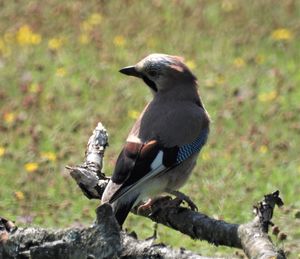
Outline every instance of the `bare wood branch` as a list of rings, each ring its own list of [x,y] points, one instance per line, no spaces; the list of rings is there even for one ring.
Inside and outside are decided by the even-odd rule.
[[[96,258],[115,258],[121,250],[121,244],[120,229],[116,221],[112,215],[112,211],[109,205],[105,206],[102,206],[97,209],[97,221],[92,227],[84,228],[86,229],[75,228],[63,230],[51,230],[39,228],[14,228],[9,233],[8,239],[0,243],[0,250],[3,258],[84,258],[88,258],[88,256],[93,256]]]
[[[73,167],[67,166],[66,167],[70,172],[71,175],[77,183],[86,197],[90,199],[101,199],[102,194],[108,182],[108,178],[101,172],[103,164],[103,160],[105,149],[108,145],[108,134],[106,130],[102,124],[100,122],[94,130],[92,135],[89,139],[86,150],[85,155],[85,162],[81,165]]]
[[[140,241],[133,236],[122,231],[114,217],[110,205],[104,204],[98,208],[96,212],[97,216],[96,222],[90,227],[86,228],[77,228],[57,230],[27,227],[29,228],[18,228],[10,221],[0,217],[0,259],[21,258],[45,259],[50,258],[62,259],[71,258],[85,259],[102,258],[167,258],[190,259],[204,259],[208,258],[193,253],[184,249],[176,250],[162,244],[153,244],[153,240]],[[75,167],[67,167],[85,195],[89,198],[95,198],[100,199],[108,180],[101,172],[104,153],[107,142],[107,134],[105,128],[99,123],[88,143],[85,164]]]
[[[6,226],[8,221],[4,219],[0,219],[0,234],[6,233],[6,238],[0,240],[0,258],[6,259],[19,258],[46,259],[54,258],[57,259],[77,258],[75,259],[128,258],[167,258],[190,259],[206,259],[209,257],[204,257],[182,249],[176,250],[162,244],[158,245],[154,244],[152,240],[144,241],[139,241],[134,237],[120,230],[119,226],[113,215],[110,205],[104,204],[96,210],[97,220],[91,227],[83,228],[76,228],[61,230],[55,230],[39,228],[18,228],[14,226],[11,229]]]
[[[255,217],[252,222],[245,224],[231,224],[224,221],[213,219],[201,213],[193,211],[187,208],[180,206],[178,199],[172,199],[168,197],[164,199],[159,199],[152,207],[152,211],[145,211],[139,212],[140,215],[147,217],[156,222],[166,225],[189,236],[194,239],[205,240],[215,245],[222,245],[239,248],[243,249],[249,258],[285,258],[284,252],[276,248],[267,234],[268,227],[271,223],[274,208],[276,204],[279,206],[284,205],[279,197],[279,191],[265,196],[264,200],[255,207]],[[101,171],[102,167],[102,161],[104,154],[105,148],[108,144],[108,139],[106,129],[99,123],[88,143],[86,159],[83,166],[68,167],[72,176],[88,198],[100,199],[104,190],[108,180]],[[103,145],[101,156],[96,159],[90,160],[90,153],[97,157],[97,152],[93,151],[93,147],[98,146],[94,143],[102,143]],[[138,212],[134,209],[133,214]]]
[[[38,228],[18,228],[8,220],[0,218],[0,258],[74,258],[134,258],[138,257],[147,258],[191,258],[202,259],[207,258],[185,250],[174,250],[163,245],[153,245],[152,240],[140,241],[131,235],[121,231],[113,215],[110,205],[104,204],[97,209],[97,221],[90,227],[59,230],[53,230]],[[275,205],[282,206],[278,191],[264,197],[263,201],[254,207],[255,217],[252,222],[245,224],[231,224],[224,221],[213,219],[205,215],[180,206],[181,202],[178,198],[165,197],[154,203],[150,211],[139,211],[139,215],[145,216],[156,222],[166,225],[195,239],[205,240],[216,245],[224,245],[243,249],[249,258],[285,258],[283,251],[278,250],[272,243],[267,234],[268,228],[272,223],[271,221]],[[88,143],[85,161],[83,165],[68,168],[71,174],[85,195],[89,198],[101,199],[102,194],[107,184],[108,180],[101,171],[103,158],[108,141],[107,133],[103,125],[99,123]],[[136,209],[132,209],[132,213],[137,213]]]

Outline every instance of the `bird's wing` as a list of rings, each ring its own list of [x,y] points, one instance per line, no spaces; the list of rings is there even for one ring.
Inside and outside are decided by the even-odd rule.
[[[179,146],[169,147],[165,147],[157,140],[152,140],[144,144],[131,142],[127,142],[119,156],[116,165],[113,175],[105,193],[104,200],[111,203],[142,184],[149,179],[165,172],[177,166],[193,154],[200,151],[207,139],[208,133],[208,128],[203,128],[197,138],[192,143],[178,147]]]

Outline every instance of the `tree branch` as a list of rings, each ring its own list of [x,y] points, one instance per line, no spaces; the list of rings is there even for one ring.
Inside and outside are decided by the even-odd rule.
[[[188,258],[199,259],[207,258],[182,249],[174,250],[166,246],[153,244],[153,240],[139,241],[133,236],[122,231],[114,217],[110,204],[104,204],[96,210],[97,218],[92,227],[55,230],[36,228],[18,228],[8,220],[0,218],[0,258],[32,258],[36,259],[45,258],[75,258],[84,259],[103,258],[173,258],[184,259]],[[205,215],[180,206],[181,202],[178,198],[165,197],[156,201],[149,211],[139,211],[139,215],[145,216],[156,222],[166,225],[195,239],[205,240],[215,245],[222,245],[243,249],[249,258],[285,258],[283,251],[278,250],[272,243],[267,234],[268,228],[272,223],[271,221],[275,205],[282,206],[278,191],[264,197],[263,201],[255,205],[255,217],[252,222],[245,224],[231,224],[224,221],[213,219]],[[108,182],[108,178],[101,172],[103,158],[108,142],[107,132],[100,122],[89,139],[84,165],[72,167],[68,166],[70,173],[86,196],[90,199],[101,199],[102,194]],[[131,211],[137,214],[136,207]]]
[[[180,206],[181,202],[177,199],[172,199],[168,196],[163,199],[158,199],[152,206],[151,211],[139,211],[139,215],[145,216],[158,223],[163,224],[189,236],[194,239],[205,240],[215,245],[223,245],[243,249],[247,256],[251,258],[285,258],[284,252],[276,248],[267,234],[268,228],[271,223],[273,212],[275,205],[282,206],[283,203],[279,196],[279,190],[273,193],[265,196],[263,201],[258,204],[255,208],[255,217],[252,222],[245,224],[233,224],[211,218],[204,214],[190,210],[190,209]],[[79,166],[72,167],[68,167],[72,176],[89,199],[100,199],[108,181],[108,180],[101,172],[102,164],[105,148],[108,144],[108,139],[106,131],[102,124],[98,124],[89,140],[87,150],[88,150],[84,164]],[[101,157],[96,163],[94,158],[99,148],[99,143],[103,143]],[[136,208],[131,211],[137,215]],[[89,179],[94,179],[91,185]]]
[[[3,237],[3,233],[7,238],[0,238],[0,258],[11,259],[16,258],[47,259],[53,258],[58,259],[74,258],[78,259],[123,258],[167,258],[190,259],[205,259],[208,257],[203,257],[186,250],[174,250],[167,246],[153,244],[153,240],[143,241],[139,241],[133,236],[121,231],[119,226],[113,215],[111,205],[105,204],[96,209],[97,218],[96,222],[90,227],[84,228],[76,228],[61,230],[53,230],[38,228],[27,228],[7,227],[7,220],[0,218],[0,236]]]

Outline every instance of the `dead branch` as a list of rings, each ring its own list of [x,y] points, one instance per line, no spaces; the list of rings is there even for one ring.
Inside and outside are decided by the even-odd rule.
[[[55,230],[29,227],[27,228],[7,227],[7,220],[0,218],[0,234],[1,238],[5,233],[5,238],[0,239],[0,258],[7,259],[19,258],[44,259],[75,259],[126,258],[168,258],[191,259],[205,259],[208,257],[203,257],[186,250],[175,250],[162,244],[158,245],[153,244],[153,240],[144,241],[140,241],[134,236],[121,231],[119,226],[113,215],[110,205],[105,204],[96,209],[97,219],[92,226],[85,228],[75,228],[60,230]]]
[[[13,228],[8,233],[8,238],[5,240],[1,240],[0,250],[3,258],[94,258],[114,258],[121,250],[121,244],[120,229],[116,222],[112,216],[112,209],[108,206],[102,206],[97,209],[97,219],[94,225],[85,229],[75,228],[63,230],[50,230],[39,228]]]
[[[110,205],[105,204],[96,209],[97,219],[92,226],[85,228],[77,228],[57,230],[53,230],[38,228],[17,228],[11,221],[0,218],[0,259],[5,258],[59,258],[91,258],[189,258],[202,259],[207,258],[182,249],[174,250],[167,246],[153,244],[153,240],[140,241],[131,235],[121,231],[113,215]],[[139,214],[190,236],[191,238],[205,240],[215,245],[222,245],[243,249],[249,258],[285,258],[285,254],[274,246],[267,234],[268,228],[272,223],[271,221],[275,205],[282,206],[278,191],[264,197],[264,200],[255,207],[255,217],[252,222],[245,224],[231,224],[224,221],[213,219],[205,215],[180,206],[181,200],[166,197],[155,202],[150,211],[141,211]],[[73,167],[67,167],[84,194],[90,199],[100,199],[109,179],[101,172],[105,149],[108,144],[107,132],[100,122],[89,140],[84,164]],[[134,208],[133,213],[138,213]]]
[[[211,218],[206,215],[181,206],[179,200],[168,197],[161,199],[154,203],[150,211],[139,211],[139,215],[145,216],[158,223],[160,223],[187,235],[194,239],[205,240],[215,245],[221,245],[243,249],[246,254],[249,258],[285,258],[283,251],[276,248],[267,234],[268,228],[272,223],[271,221],[275,205],[282,206],[283,203],[279,196],[279,190],[273,193],[265,196],[263,200],[256,206],[254,211],[255,217],[252,222],[244,224],[233,224]],[[108,139],[106,131],[102,124],[98,124],[89,141],[87,149],[94,155],[92,156],[87,155],[84,164],[76,167],[68,167],[72,176],[85,194],[89,198],[101,199],[102,194],[108,181],[108,180],[101,171],[102,160]],[[101,158],[99,163],[89,158],[92,157],[97,153],[92,148],[96,146],[99,149],[95,143],[103,143]],[[89,179],[95,178],[91,186]],[[132,212],[137,214],[136,208]],[[92,171],[88,168],[92,165]],[[96,172],[93,168],[97,168]]]

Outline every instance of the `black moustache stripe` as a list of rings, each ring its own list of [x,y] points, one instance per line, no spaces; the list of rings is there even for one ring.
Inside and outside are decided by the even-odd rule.
[[[156,84],[146,76],[143,76],[142,78],[145,83],[153,90],[154,90],[156,93],[158,89],[157,88]]]

